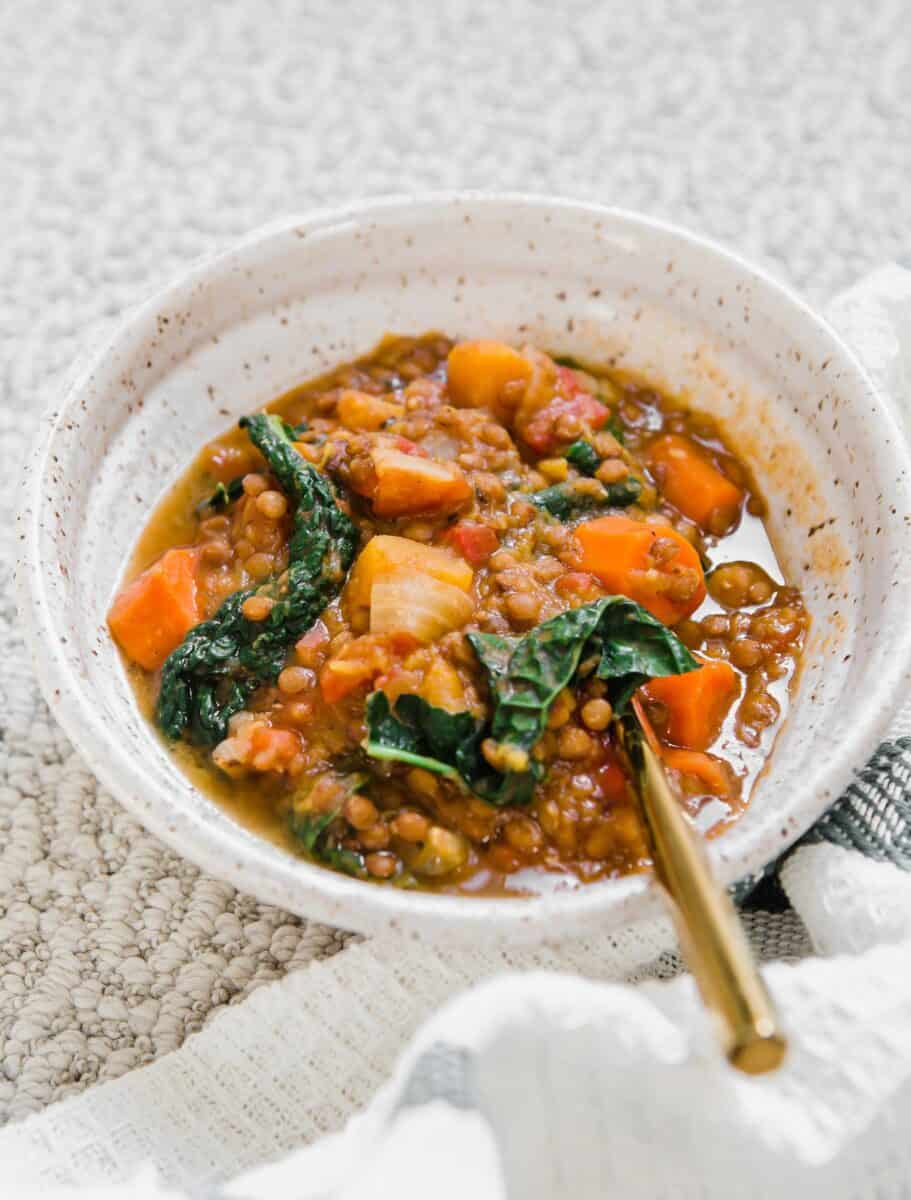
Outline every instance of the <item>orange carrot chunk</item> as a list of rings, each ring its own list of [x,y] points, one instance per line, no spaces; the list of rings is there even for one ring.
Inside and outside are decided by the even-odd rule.
[[[702,528],[717,534],[725,533],[736,521],[743,499],[743,492],[719,470],[713,464],[705,452],[690,439],[676,434],[668,434],[657,438],[648,449],[647,460],[649,468],[665,498],[683,514]]]
[[[723,722],[739,690],[738,677],[730,664],[721,660],[703,659],[699,669],[676,676],[669,676],[651,680],[644,689],[647,697],[664,705],[668,711],[667,737],[676,745],[695,750],[706,750],[717,737]]]
[[[662,756],[667,766],[685,775],[693,777],[700,781],[710,794],[722,796],[732,795],[732,782],[727,765],[721,760],[703,752],[693,750],[668,747],[662,747]]]
[[[706,592],[703,572],[697,551],[682,535],[669,526],[656,526],[618,515],[607,516],[580,524],[574,532],[581,549],[580,568],[596,577],[610,593],[626,596],[640,604],[659,620],[668,625],[673,625],[693,612],[704,599]]]
[[[120,592],[107,615],[109,626],[117,642],[129,658],[147,670],[157,670],[201,618],[197,607],[196,580],[197,550],[184,548],[168,550],[157,562]]]

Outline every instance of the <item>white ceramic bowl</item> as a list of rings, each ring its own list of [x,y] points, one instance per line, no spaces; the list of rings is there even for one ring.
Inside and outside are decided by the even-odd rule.
[[[387,330],[498,337],[633,366],[675,388],[691,388],[699,406],[717,415],[755,472],[769,501],[771,531],[787,571],[803,590],[814,620],[796,703],[747,814],[710,848],[722,879],[731,881],[765,866],[821,815],[876,744],[896,704],[911,661],[911,625],[905,613],[911,559],[909,454],[888,406],[838,335],[794,295],[761,271],[701,238],[635,214],[568,202],[513,196],[462,195],[396,199],[280,222],[194,268],[134,313],[45,418],[29,472],[22,518],[21,600],[39,676],[50,707],[103,783],[152,831],[207,870],[292,911],[365,932],[394,922],[429,934],[548,939],[628,922],[653,910],[655,894],[646,877],[633,877],[523,901],[437,896],[369,885],[302,862],[240,827],[187,781],[141,716],[105,624],[105,613],[135,538],[153,505],[204,441],[300,380],[367,349]]]

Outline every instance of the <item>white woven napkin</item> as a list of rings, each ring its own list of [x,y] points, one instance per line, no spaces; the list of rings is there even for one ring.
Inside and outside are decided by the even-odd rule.
[[[99,1087],[0,1133],[3,1178],[25,1188],[93,1182],[96,1195],[143,1197],[170,1187],[248,1198],[415,1196],[603,1196],[766,1196],[776,1193],[835,1197],[907,1195],[911,1159],[911,874],[850,849],[824,842],[802,847],[785,862],[780,879],[818,955],[767,967],[767,978],[787,1019],[792,1050],[785,1071],[759,1080],[742,1078],[724,1065],[690,977],[654,982],[672,970],[670,926],[661,921],[583,943],[493,952],[432,948],[391,933],[365,942],[255,993],[156,1064]],[[911,273],[890,266],[836,300],[831,314],[899,405],[911,370]],[[799,946],[796,917],[751,917],[754,941],[767,955]],[[893,738],[911,732],[911,708],[904,709],[890,731]]]

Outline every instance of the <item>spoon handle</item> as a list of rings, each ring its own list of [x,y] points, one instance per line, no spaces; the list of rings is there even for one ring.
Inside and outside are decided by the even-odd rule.
[[[725,1054],[734,1067],[751,1075],[777,1070],[786,1054],[786,1041],[769,994],[757,968],[732,901],[714,877],[703,842],[684,813],[658,757],[637,717],[629,714],[613,722],[617,739],[636,783],[643,819],[651,846],[656,875],[669,902],[681,948],[707,1006],[714,1015]]]

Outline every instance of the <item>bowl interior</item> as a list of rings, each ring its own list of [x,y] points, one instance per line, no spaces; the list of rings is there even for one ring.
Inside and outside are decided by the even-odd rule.
[[[823,811],[872,747],[889,715],[909,657],[901,600],[908,576],[909,485],[907,451],[886,409],[848,350],[798,300],[764,276],[704,241],[630,214],[578,205],[510,198],[461,197],[383,204],[276,225],[196,270],[137,312],[47,419],[28,485],[23,584],[39,673],[52,707],[100,777],[146,824],[205,868],[292,910],[362,930],[396,920],[422,929],[530,936],[582,930],[595,912],[616,923],[642,915],[651,904],[645,879],[631,878],[525,902],[424,896],[364,885],[301,862],[242,829],[190,785],[140,715],[105,625],[105,613],[133,543],[151,508],[204,441],[300,380],[368,349],[385,331],[494,336],[635,368],[672,388],[689,390],[698,406],[717,415],[769,499],[771,535],[788,574],[802,588],[814,621],[796,703],[747,815],[711,849],[728,881],[765,865]]]

